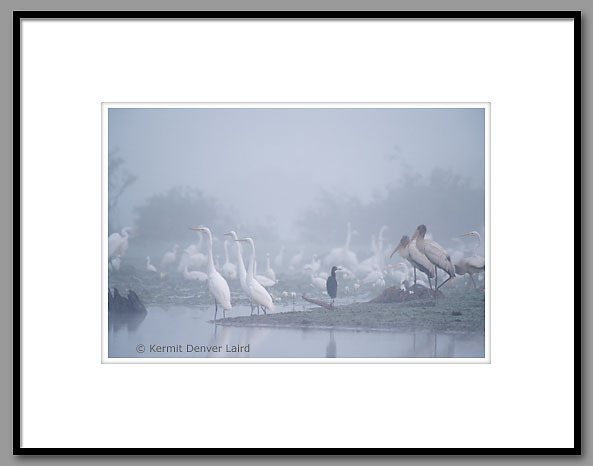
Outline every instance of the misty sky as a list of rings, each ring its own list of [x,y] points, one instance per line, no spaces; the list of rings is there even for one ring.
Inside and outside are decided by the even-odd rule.
[[[176,186],[194,187],[215,198],[240,217],[237,222],[275,217],[282,234],[287,234],[299,213],[313,202],[321,189],[367,201],[374,195],[383,193],[390,184],[397,184],[405,173],[428,177],[434,168],[449,169],[469,179],[472,186],[484,188],[484,109],[364,109],[109,109],[109,151],[117,147],[127,170],[139,177],[120,200],[120,219],[123,224],[133,224],[133,208],[150,196]]]

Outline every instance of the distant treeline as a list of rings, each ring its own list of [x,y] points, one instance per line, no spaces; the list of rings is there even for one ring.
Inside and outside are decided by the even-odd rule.
[[[419,224],[425,223],[436,241],[446,243],[451,238],[472,230],[479,230],[485,225],[485,194],[483,189],[472,186],[469,180],[446,170],[435,169],[429,177],[409,176],[368,202],[362,202],[358,199],[343,197],[323,190],[313,205],[298,216],[295,225],[299,239],[305,243],[322,246],[339,245],[344,242],[347,222],[351,222],[352,229],[359,233],[352,238],[352,245],[361,244],[368,245],[371,234],[377,234],[382,225],[390,226],[385,239],[386,243],[392,243],[405,234],[411,235]],[[218,235],[232,228],[240,232],[249,231],[251,235],[266,243],[282,243],[284,239],[278,237],[278,230],[275,220],[270,218],[250,224],[236,224],[239,217],[216,199],[207,196],[198,189],[178,187],[146,199],[144,204],[135,208],[136,219],[135,225],[143,238],[151,240],[181,240],[195,238],[188,227],[207,225]]]
[[[347,222],[352,222],[352,229],[359,233],[351,239],[354,245],[360,241],[367,245],[371,234],[377,234],[382,225],[389,226],[389,243],[398,240],[404,234],[411,235],[419,224],[424,223],[437,241],[447,242],[451,238],[472,230],[479,230],[485,225],[485,190],[472,186],[469,180],[446,170],[435,169],[429,177],[413,176],[406,177],[397,185],[389,187],[385,193],[376,197],[368,203],[363,203],[356,199],[340,197],[328,192],[323,192],[313,207],[302,214],[297,221],[296,226],[303,240],[310,242],[328,242],[333,244],[343,242],[345,238],[345,226]]]

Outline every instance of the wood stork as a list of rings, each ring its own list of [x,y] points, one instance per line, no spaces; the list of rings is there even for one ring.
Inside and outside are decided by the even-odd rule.
[[[434,278],[433,266],[426,256],[419,251],[416,244],[416,241],[412,242],[406,234],[401,239],[398,245],[391,254],[391,258],[398,250],[400,256],[408,261],[414,267],[414,284],[416,284],[416,269],[418,269],[427,275],[430,287],[432,290],[431,278]]]
[[[444,248],[434,241],[425,238],[427,230],[426,225],[422,224],[417,227],[417,228],[411,239],[413,242],[416,238],[416,245],[419,251],[427,257],[430,262],[434,265],[435,277],[435,289],[437,290],[449,281],[455,277],[455,266],[451,260],[450,256]],[[449,274],[449,278],[439,285],[438,284],[438,268],[440,268]]]

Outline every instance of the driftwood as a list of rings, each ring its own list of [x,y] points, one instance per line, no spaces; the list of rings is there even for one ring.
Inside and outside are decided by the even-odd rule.
[[[311,303],[314,304],[318,305],[325,308],[329,310],[334,310],[334,308],[330,303],[326,303],[326,302],[311,298],[306,297],[308,296],[302,295],[302,299]]]
[[[146,317],[147,311],[140,299],[134,291],[130,290],[127,297],[122,296],[115,287],[112,294],[111,290],[108,290],[108,310],[109,314],[119,317]]]

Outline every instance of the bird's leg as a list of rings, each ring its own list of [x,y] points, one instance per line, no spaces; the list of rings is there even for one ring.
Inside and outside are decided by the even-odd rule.
[[[253,313],[253,303],[250,301],[251,314],[250,314],[252,317]]]
[[[416,285],[416,267],[414,267],[414,285]]]
[[[215,313],[214,320],[216,320],[217,312],[217,303],[215,299]]]
[[[439,289],[453,278],[454,277],[449,276],[449,278],[443,282],[438,286],[437,290]]]
[[[226,311],[223,306],[223,319],[226,319]]]
[[[435,298],[436,300],[438,289],[438,270],[436,264],[435,266]]]
[[[263,305],[262,308],[262,310],[265,316],[266,315],[267,315],[266,309]]]
[[[477,289],[476,283],[475,282],[473,278],[473,276],[474,275],[470,274],[470,277],[474,285],[474,288]]]
[[[427,276],[429,282],[429,286],[432,291],[432,286],[430,277]]]

